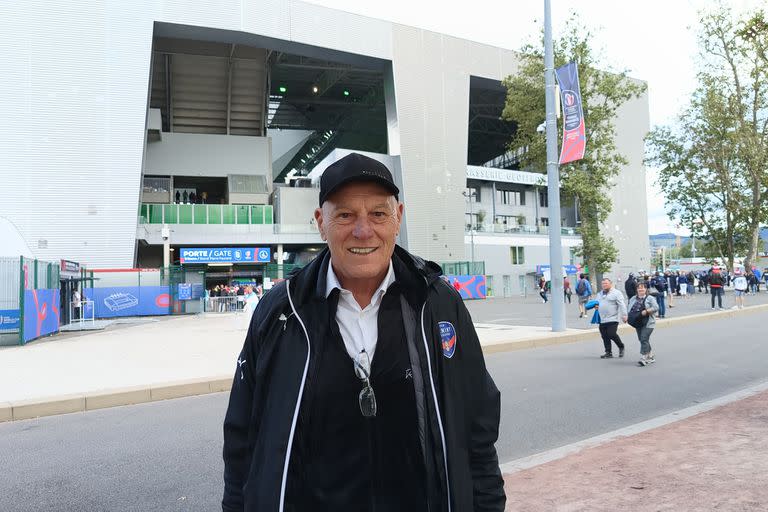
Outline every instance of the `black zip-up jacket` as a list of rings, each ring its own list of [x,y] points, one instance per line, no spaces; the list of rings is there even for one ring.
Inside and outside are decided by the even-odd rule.
[[[500,394],[486,369],[482,350],[470,316],[458,293],[439,277],[440,268],[396,246],[393,262],[396,277],[403,287],[401,307],[414,377],[419,436],[425,460],[428,512],[504,512],[505,496],[495,447],[500,419]],[[290,457],[301,400],[312,400],[312,373],[315,367],[313,340],[327,335],[329,318],[325,295],[325,278],[330,258],[327,248],[315,260],[265,295],[254,312],[242,352],[239,356],[224,425],[224,493],[222,508],[224,512],[283,512]],[[440,326],[450,331],[449,323],[455,331],[455,338],[443,347]]]

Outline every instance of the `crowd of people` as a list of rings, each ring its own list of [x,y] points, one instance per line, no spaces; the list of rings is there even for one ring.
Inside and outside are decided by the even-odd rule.
[[[241,285],[236,283],[225,285],[217,285],[206,290],[205,295],[206,311],[230,312],[235,311],[248,311],[252,312],[255,308],[263,294],[263,288],[259,285],[255,286],[251,285]]]
[[[624,357],[625,347],[618,333],[619,322],[627,323],[634,327],[641,347],[641,355],[638,366],[646,366],[656,361],[649,341],[658,318],[666,318],[668,308],[674,308],[675,300],[689,300],[692,295],[705,293],[709,295],[712,310],[723,309],[724,289],[733,287],[734,301],[733,309],[742,309],[745,304],[745,296],[760,293],[761,283],[765,282],[765,291],[768,292],[768,272],[762,272],[757,268],[747,271],[737,269],[732,272],[718,266],[713,266],[706,270],[686,271],[673,270],[631,273],[623,284],[624,294],[619,290],[609,278],[602,279],[599,292],[594,293],[588,274],[580,274],[574,288],[568,276],[563,277],[564,301],[571,304],[572,295],[576,295],[580,318],[585,318],[592,311],[591,323],[599,324],[599,329],[604,345],[603,359],[613,358],[613,344],[618,348],[618,357]],[[537,280],[537,288],[543,303],[547,303],[552,284],[540,275]]]

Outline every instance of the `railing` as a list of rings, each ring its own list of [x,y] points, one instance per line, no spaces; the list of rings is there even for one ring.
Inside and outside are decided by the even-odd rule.
[[[245,305],[245,297],[242,295],[238,296],[224,296],[204,298],[199,299],[203,302],[203,312],[218,312],[222,313],[227,312],[239,312],[243,310]]]
[[[475,233],[493,233],[516,234],[524,234],[545,235],[549,234],[549,226],[543,226],[519,225],[514,226],[495,224],[489,224],[475,225],[474,228],[468,224],[465,227],[465,233],[469,233],[474,230]],[[561,234],[574,236],[578,235],[576,227],[561,227]]]
[[[485,275],[485,261],[479,261],[471,262],[469,261],[463,261],[457,262],[440,263],[444,275]]]
[[[140,223],[147,224],[203,224],[207,225],[226,224],[260,225],[273,224],[273,205],[232,205],[210,204],[156,204],[146,203],[141,205],[140,214]]]

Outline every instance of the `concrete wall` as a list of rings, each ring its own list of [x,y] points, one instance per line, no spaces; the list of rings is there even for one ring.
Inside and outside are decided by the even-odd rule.
[[[266,137],[259,137],[205,134],[177,133],[163,133],[162,141],[147,143],[147,154],[144,173],[148,175],[203,176],[218,176],[225,177],[232,174],[261,175],[267,176],[267,180],[271,185],[271,158],[270,139]]]
[[[319,189],[313,188],[276,187],[274,193],[274,205],[275,223],[299,226],[313,224],[314,212],[318,205]]]
[[[630,162],[615,179],[616,186],[612,189],[613,210],[605,224],[604,233],[612,237],[619,251],[619,259],[613,267],[610,275],[618,280],[625,280],[629,272],[642,269],[649,270],[650,264],[650,252],[648,232],[646,190],[646,169],[643,162],[644,154],[644,138],[650,128],[648,97],[647,93],[639,98],[628,102],[619,110],[615,124],[617,150]],[[586,149],[589,151],[589,141]]]

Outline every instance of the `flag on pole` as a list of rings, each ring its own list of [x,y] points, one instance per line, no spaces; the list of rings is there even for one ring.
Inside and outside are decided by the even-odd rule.
[[[555,72],[560,88],[563,118],[563,141],[559,163],[563,164],[578,160],[584,157],[586,143],[585,126],[579,83],[577,66],[575,62],[571,62],[556,69]]]

